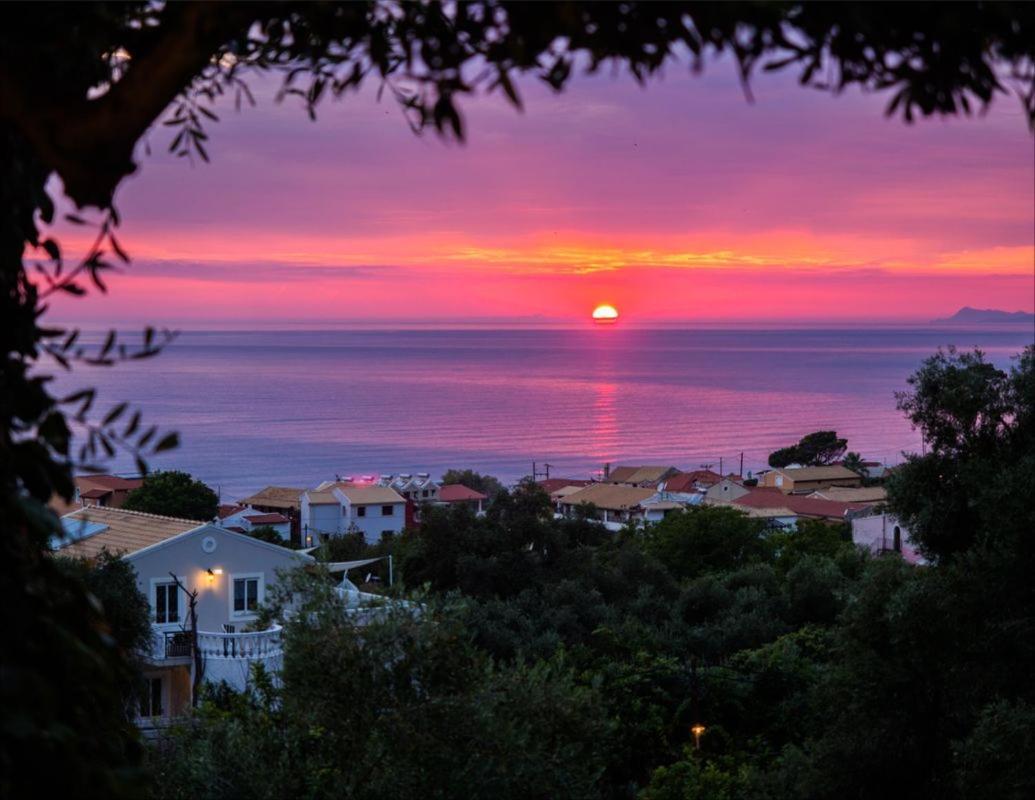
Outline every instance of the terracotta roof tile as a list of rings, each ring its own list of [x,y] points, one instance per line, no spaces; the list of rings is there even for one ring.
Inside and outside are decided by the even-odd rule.
[[[256,493],[239,501],[241,505],[261,506],[296,510],[300,508],[300,497],[305,490],[300,488],[273,486],[267,486]]]
[[[156,515],[116,508],[100,507],[87,507],[63,516],[62,520],[66,528],[74,530],[75,522],[80,522],[85,530],[93,526],[105,526],[101,531],[66,544],[56,550],[57,555],[75,557],[94,558],[106,549],[113,554],[129,554],[205,524],[198,521]]]
[[[279,513],[260,513],[252,515],[245,515],[244,517],[251,525],[269,525],[289,523],[290,519]]]
[[[461,484],[448,484],[442,485],[439,489],[439,500],[445,502],[463,502],[484,500],[488,498],[486,495]]]
[[[601,509],[614,510],[626,510],[637,506],[650,497],[656,494],[655,490],[651,488],[632,487],[603,483],[595,483],[565,497],[562,501],[564,505],[578,505],[582,503],[591,503]]]
[[[552,494],[562,488],[572,486],[583,487],[589,485],[592,481],[580,479],[558,478],[550,478],[537,481],[537,484],[543,488],[548,494]]]

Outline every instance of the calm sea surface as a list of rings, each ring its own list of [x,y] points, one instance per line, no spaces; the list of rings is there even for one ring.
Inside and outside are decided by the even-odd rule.
[[[74,381],[61,378],[61,389],[90,384],[100,388],[99,408],[127,399],[143,409],[146,419],[181,432],[182,448],[154,462],[156,466],[185,469],[220,489],[224,498],[239,497],[268,484],[310,486],[336,475],[425,470],[437,475],[449,467],[471,467],[512,481],[530,472],[532,461],[552,463],[551,475],[586,476],[606,462],[661,463],[693,468],[703,464],[736,468],[743,450],[746,469],[758,469],[770,451],[818,428],[835,429],[866,457],[896,463],[902,451],[919,449],[920,439],[895,408],[894,394],[922,359],[944,345],[979,346],[1001,367],[1033,337],[1031,330],[993,331],[935,329],[813,330],[640,330],[616,327],[584,330],[472,330],[225,332],[187,332],[156,360],[78,372]]]

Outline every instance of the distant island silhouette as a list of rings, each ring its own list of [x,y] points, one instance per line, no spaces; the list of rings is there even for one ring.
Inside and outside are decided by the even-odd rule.
[[[976,309],[965,305],[950,317],[933,320],[932,322],[938,324],[980,324],[1003,323],[1035,323],[1035,314],[1021,311],[1011,312],[994,309]]]

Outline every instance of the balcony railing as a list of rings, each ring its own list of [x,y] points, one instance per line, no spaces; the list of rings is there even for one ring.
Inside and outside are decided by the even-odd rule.
[[[271,628],[261,631],[234,633],[198,631],[198,650],[205,659],[236,659],[257,660],[266,659],[282,654],[281,635],[282,627],[274,624]]]
[[[199,654],[206,659],[226,659],[261,660],[282,655],[281,626],[275,625],[267,630],[241,633],[197,631],[197,645]],[[161,631],[156,629],[155,645],[151,658],[156,662],[179,659],[190,659],[193,655],[193,636],[190,630]]]
[[[188,658],[192,656],[192,637],[190,631],[174,631],[172,632],[164,632],[164,655],[166,659],[183,658]]]

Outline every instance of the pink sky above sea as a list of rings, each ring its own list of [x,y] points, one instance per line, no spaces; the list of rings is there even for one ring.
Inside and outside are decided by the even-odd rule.
[[[258,81],[259,107],[235,113],[229,103],[218,109],[223,121],[209,127],[212,164],[189,164],[164,153],[168,128],[151,134],[151,156],[141,152],[141,170],[120,188],[121,238],[134,260],[104,297],[60,300],[55,310],[61,319],[86,323],[158,323],[189,327],[234,327],[482,320],[583,320],[598,302],[615,304],[626,321],[642,324],[677,322],[925,320],[949,315],[962,305],[1032,311],[1035,304],[1035,153],[1019,102],[1004,95],[984,117],[906,123],[882,115],[887,97],[849,93],[839,97],[801,88],[788,76],[759,76],[753,83],[754,103],[747,102],[730,65],[718,62],[698,77],[675,63],[643,89],[626,77],[580,77],[560,96],[526,80],[522,113],[492,95],[463,101],[470,139],[463,146],[412,133],[391,101],[368,92],[324,105],[314,124],[294,102],[274,103],[271,83]],[[74,231],[63,231],[71,256],[77,243]]]

